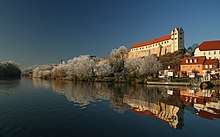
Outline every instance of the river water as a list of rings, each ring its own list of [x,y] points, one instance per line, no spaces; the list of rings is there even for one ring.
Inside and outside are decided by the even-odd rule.
[[[96,83],[45,80],[35,79],[27,79],[23,78],[20,80],[0,80],[0,137],[132,137],[136,136],[163,137],[193,137],[197,136],[202,137],[216,137],[220,135],[220,89],[216,87],[208,90],[202,90],[197,88],[177,87],[137,85],[124,84]]]

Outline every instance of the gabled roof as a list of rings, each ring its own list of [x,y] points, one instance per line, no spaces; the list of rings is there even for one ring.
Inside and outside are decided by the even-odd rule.
[[[206,56],[195,56],[193,57],[185,57],[182,61],[181,65],[191,65],[202,64],[200,65],[204,64],[205,60],[206,60]],[[190,60],[193,60],[191,64],[190,61]],[[195,62],[195,59],[197,59],[197,62]],[[188,63],[186,63],[186,60],[188,60]]]
[[[152,40],[140,43],[133,45],[132,48],[136,48],[140,47],[145,46],[159,42],[160,42],[171,39],[171,35],[166,35],[168,36],[165,36]]]
[[[205,65],[214,65],[218,64],[218,60],[216,59],[207,59],[204,64]]]
[[[215,50],[220,50],[220,40],[215,40],[217,41],[206,41],[200,44],[198,47],[200,51]]]

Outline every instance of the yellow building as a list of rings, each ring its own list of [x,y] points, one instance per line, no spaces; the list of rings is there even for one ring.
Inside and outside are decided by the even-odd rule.
[[[184,32],[182,28],[174,28],[171,32],[171,34],[165,36],[152,40],[136,44],[132,46],[129,52],[129,54],[128,58],[135,58],[149,56],[147,55],[153,54],[158,56],[167,54],[168,53],[172,53],[179,50],[184,49]]]

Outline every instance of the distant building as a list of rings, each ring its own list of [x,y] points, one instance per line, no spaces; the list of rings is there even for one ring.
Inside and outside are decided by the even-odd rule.
[[[207,59],[219,59],[220,61],[220,40],[215,40],[217,41],[206,41],[200,44],[195,50],[194,56],[206,56]]]
[[[171,34],[165,36],[152,40],[140,43],[133,45],[129,51],[129,55],[128,58],[132,58],[143,57],[147,56],[151,54],[158,55],[156,56],[164,55],[168,53],[172,53],[179,50],[184,49],[184,32],[182,28],[174,28],[171,32]]]
[[[204,56],[197,56],[192,57],[185,57],[182,61],[181,65],[180,66],[180,76],[188,76],[192,73],[197,73],[198,76],[204,76],[202,75],[208,71],[212,72],[210,73],[215,73],[215,71],[218,67],[218,60],[216,59],[206,59],[206,57]]]

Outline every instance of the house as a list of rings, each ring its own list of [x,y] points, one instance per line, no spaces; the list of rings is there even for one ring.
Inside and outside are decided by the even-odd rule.
[[[179,50],[184,49],[184,32],[182,28],[174,28],[171,32],[171,34],[154,39],[149,41],[143,42],[136,44],[134,44],[131,48],[129,52],[129,54],[128,58],[132,58],[145,57],[149,55],[153,54],[158,56],[167,54],[168,53],[174,53],[174,52]]]
[[[198,57],[187,57],[183,59],[181,64],[180,67],[180,76],[188,76],[192,73],[197,72],[198,77],[199,76],[203,76],[203,64],[205,63],[206,59],[206,57],[204,56],[200,56]]]
[[[204,74],[208,72],[208,71],[212,73],[211,74],[215,75],[215,71],[217,70],[218,66],[218,59],[207,59],[206,56],[195,56],[193,57],[187,57],[183,59],[181,64],[180,67],[180,76],[189,76],[193,73],[197,73],[198,76],[204,76]]]
[[[201,43],[195,50],[194,56],[206,56],[207,59],[216,59],[220,60],[220,40],[215,40],[217,41],[206,41]]]
[[[203,74],[210,73],[212,77],[213,76],[217,75],[217,74],[216,70],[217,72],[219,62],[218,59],[208,59],[208,61],[207,59],[203,65]]]

